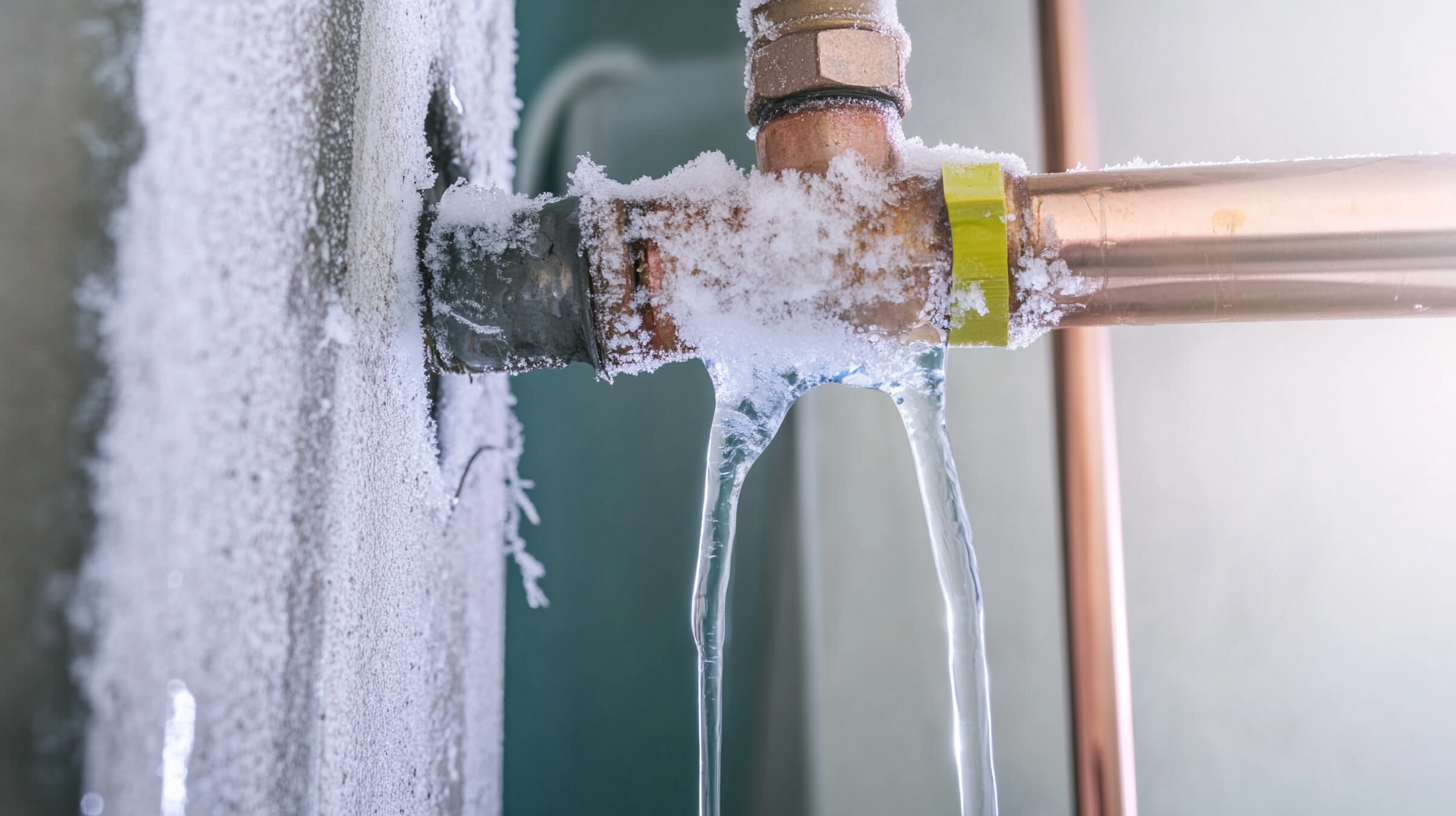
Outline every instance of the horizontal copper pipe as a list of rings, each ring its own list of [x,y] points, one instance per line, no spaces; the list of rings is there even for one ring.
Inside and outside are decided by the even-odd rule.
[[[1009,187],[1021,215],[1022,229],[1008,229],[1010,257],[1050,250],[1085,281],[1084,294],[1052,294],[1062,312],[1061,327],[1110,325],[1407,316],[1456,314],[1456,154],[1198,166],[1036,175],[1013,180]]]

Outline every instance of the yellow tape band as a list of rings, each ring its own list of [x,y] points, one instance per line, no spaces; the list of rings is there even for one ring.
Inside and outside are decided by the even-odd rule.
[[[1006,208],[1002,172],[998,164],[964,165],[945,164],[942,168],[944,194],[949,214],[953,247],[952,285],[949,310],[950,324],[949,345],[954,346],[991,346],[1004,347],[1008,345],[1009,295]]]

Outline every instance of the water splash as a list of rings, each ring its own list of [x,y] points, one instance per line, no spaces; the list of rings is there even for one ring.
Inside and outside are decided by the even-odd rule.
[[[947,616],[954,742],[962,816],[996,816],[997,804],[992,752],[988,674],[985,657],[982,597],[967,516],[945,426],[944,348],[916,344],[875,364],[837,370],[830,368],[761,371],[705,360],[715,388],[715,409],[708,448],[704,506],[692,611],[693,629],[698,651],[699,717],[699,816],[719,816],[721,774],[723,643],[726,603],[738,499],[749,469],[775,436],[794,401],[814,387],[831,382],[886,391],[894,399],[910,439]]]

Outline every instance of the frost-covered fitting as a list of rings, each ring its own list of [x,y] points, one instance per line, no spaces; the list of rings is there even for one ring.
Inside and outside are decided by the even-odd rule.
[[[577,200],[517,197],[462,184],[450,191],[439,206],[422,259],[429,283],[426,301],[427,335],[435,364],[451,372],[518,371],[563,366],[573,362],[600,363],[591,307],[585,259],[581,255]]]
[[[893,170],[872,166],[856,153],[836,157],[824,173],[743,173],[718,153],[707,153],[666,177],[620,184],[586,160],[573,175],[573,198],[552,201],[458,185],[442,200],[425,252],[429,339],[440,367],[453,371],[515,371],[589,361],[604,375],[649,370],[669,361],[744,352],[795,359],[865,345],[957,342],[957,329],[974,313],[1000,321],[1001,334],[961,342],[1005,344],[1007,282],[1005,224],[998,212],[976,210],[968,216],[985,224],[981,258],[1001,261],[978,266],[986,285],[953,286],[953,251],[960,251],[942,179],[942,165],[985,167],[995,199],[1002,199],[1002,173],[1024,174],[1020,160],[949,147],[927,148],[911,140],[902,166]],[[987,296],[998,292],[1001,307],[987,310]]]
[[[426,260],[434,272],[432,340],[450,370],[516,370],[587,360],[608,375],[715,352],[728,342],[753,344],[764,354],[810,355],[827,340],[1024,346],[1055,327],[1290,319],[1456,315],[1456,156],[1444,155],[1171,167],[1028,175],[1018,159],[950,148],[928,149],[912,140],[905,145],[903,167],[887,172],[849,154],[835,158],[823,175],[799,172],[742,174],[719,154],[708,154],[664,178],[617,184],[587,163],[576,175],[579,199],[554,203],[458,187],[445,200]],[[580,223],[582,255],[575,255],[561,225]]]

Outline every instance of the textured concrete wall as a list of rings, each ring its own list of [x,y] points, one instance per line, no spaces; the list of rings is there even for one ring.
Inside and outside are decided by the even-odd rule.
[[[419,324],[420,282],[413,249],[422,188],[433,183],[424,135],[425,103],[443,78],[464,107],[465,161],[481,183],[510,186],[514,43],[511,3],[345,1],[319,3],[21,2],[0,8],[0,661],[0,813],[118,812],[221,813],[499,812],[504,536],[517,508],[509,488],[518,449],[505,378],[452,378],[431,391]],[[100,325],[78,318],[78,284]],[[69,637],[87,641],[81,661],[68,665]]]

